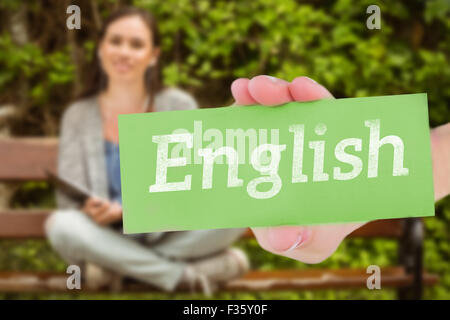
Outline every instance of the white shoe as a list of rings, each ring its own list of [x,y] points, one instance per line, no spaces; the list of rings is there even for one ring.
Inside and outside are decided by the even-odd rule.
[[[192,294],[199,287],[203,294],[210,296],[217,290],[219,285],[231,280],[238,278],[245,274],[250,268],[250,263],[244,251],[236,248],[228,248],[213,256],[202,258],[190,263],[186,266],[185,271],[180,282],[181,285],[188,285]]]
[[[247,255],[241,249],[235,248],[228,248],[213,256],[204,258],[203,258],[189,264],[198,274],[206,276],[212,283],[218,284],[222,284],[234,279],[239,278],[245,274],[250,268],[250,264]]]
[[[100,266],[90,262],[86,262],[84,266],[85,268],[83,277],[85,281],[85,287],[89,290],[95,291],[106,288],[113,292],[117,292],[121,290],[122,277],[119,275]]]
[[[217,290],[217,286],[205,275],[196,270],[193,266],[189,264],[185,267],[183,275],[180,281],[180,285],[186,285],[189,289],[190,293],[192,294],[196,292],[198,287],[199,287],[202,293],[207,297],[211,297],[213,293]]]

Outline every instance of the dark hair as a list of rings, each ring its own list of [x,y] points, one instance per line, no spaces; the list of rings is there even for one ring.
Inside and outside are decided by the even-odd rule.
[[[79,98],[86,98],[97,94],[107,88],[108,82],[107,76],[103,70],[97,53],[99,45],[103,38],[109,25],[120,18],[131,16],[139,16],[145,23],[151,31],[153,47],[160,47],[160,36],[156,20],[150,12],[139,8],[129,7],[123,7],[110,14],[108,18],[103,23],[98,35],[93,58],[86,81],[85,80],[86,86],[78,97]],[[161,83],[159,59],[154,66],[148,68],[145,73],[145,85],[147,92],[150,96],[149,103],[147,107],[147,111],[151,109],[153,106],[155,94],[159,92],[162,88]]]

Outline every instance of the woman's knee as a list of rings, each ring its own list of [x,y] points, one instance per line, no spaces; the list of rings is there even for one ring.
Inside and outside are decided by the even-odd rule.
[[[83,227],[86,223],[84,214],[76,210],[66,209],[68,210],[57,210],[50,215],[45,222],[45,231],[47,238],[53,247],[57,249],[63,250],[63,251],[73,247],[82,245],[86,240],[84,235],[86,230]]]

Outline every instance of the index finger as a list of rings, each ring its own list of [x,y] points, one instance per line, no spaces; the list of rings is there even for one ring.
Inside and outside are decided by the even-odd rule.
[[[265,105],[277,105],[293,101],[288,88],[289,82],[285,81],[285,80],[265,75],[259,75],[250,80],[243,78],[238,79],[233,82],[231,88],[232,94],[237,104],[240,105],[258,104]]]

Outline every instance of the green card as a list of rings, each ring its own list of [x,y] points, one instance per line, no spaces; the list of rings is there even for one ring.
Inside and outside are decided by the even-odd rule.
[[[279,106],[234,106],[221,108],[123,115],[119,115],[119,133],[124,233],[134,233],[202,229],[321,224],[369,221],[377,219],[434,216],[434,198],[427,100],[427,94],[404,95],[340,99],[328,99],[302,103],[294,102]]]

